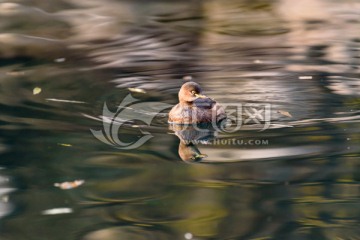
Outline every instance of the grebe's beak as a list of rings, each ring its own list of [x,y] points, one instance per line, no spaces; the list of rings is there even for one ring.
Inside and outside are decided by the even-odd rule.
[[[207,98],[207,96],[199,94],[196,94],[194,95],[198,98]]]

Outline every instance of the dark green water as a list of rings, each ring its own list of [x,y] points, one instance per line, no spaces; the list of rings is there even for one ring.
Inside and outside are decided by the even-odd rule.
[[[11,3],[0,2],[0,240],[69,240],[73,239],[94,240],[187,239],[356,240],[360,239],[360,38],[360,3],[354,0],[336,1],[305,0],[296,2],[288,0],[268,1],[227,0],[223,1],[128,1],[18,0]],[[113,111],[129,93],[147,106],[149,102],[176,104],[179,87],[189,76],[203,86],[205,93],[224,105],[239,104],[271,105],[270,126],[261,132],[263,126],[247,125],[234,132],[210,133],[209,140],[190,147],[179,144],[179,137],[198,136],[193,132],[172,131],[166,121],[167,108],[148,127],[145,123],[129,121],[118,131],[123,142],[137,141],[146,132],[153,137],[137,148],[128,150],[114,148],[96,139],[89,129],[102,130],[104,102]],[[83,185],[65,191],[53,184],[84,179]],[[130,108],[124,118],[141,118],[155,112],[150,108],[137,112]],[[203,160],[195,163],[181,160],[188,152],[208,155]]]

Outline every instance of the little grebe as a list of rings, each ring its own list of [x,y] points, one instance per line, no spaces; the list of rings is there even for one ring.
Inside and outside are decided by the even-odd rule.
[[[168,123],[182,124],[203,123],[217,123],[227,118],[224,109],[217,103],[212,99],[202,94],[202,90],[199,84],[195,82],[187,82],[183,84],[178,94],[179,99],[179,103],[173,107],[169,113]]]

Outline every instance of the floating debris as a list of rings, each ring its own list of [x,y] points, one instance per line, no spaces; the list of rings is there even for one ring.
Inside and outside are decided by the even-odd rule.
[[[138,88],[128,88],[129,91],[139,93],[146,93],[146,91],[142,89]]]
[[[192,76],[188,75],[186,76],[185,77],[184,75],[183,80],[187,81],[191,81],[193,79]]]
[[[312,76],[299,76],[298,78],[301,80],[307,80],[312,79]]]
[[[33,90],[33,95],[37,95],[37,94],[41,93],[42,89],[38,87],[35,87]]]
[[[66,147],[72,147],[72,145],[70,144],[62,143],[58,143],[58,145]]]
[[[76,188],[83,184],[84,184],[85,181],[83,180],[76,180],[72,182],[55,183],[54,186],[59,188],[65,190]]]
[[[255,62],[254,63],[258,64],[262,63],[262,61],[258,59],[257,59],[253,61]]]
[[[72,100],[60,99],[50,98],[46,98],[47,101],[59,102],[70,103],[83,104],[87,102]]]
[[[50,209],[42,211],[42,214],[45,215],[51,215],[64,214],[68,214],[73,212],[74,211],[70,208],[52,208],[54,209]]]
[[[21,71],[9,71],[11,72],[6,72],[6,75],[11,76],[24,76],[25,74],[25,72]]]
[[[293,117],[289,112],[281,110],[278,110],[277,112],[284,116],[288,116],[286,117],[292,118]]]
[[[189,240],[193,238],[193,234],[191,233],[187,233],[184,235],[185,239],[188,239]]]
[[[66,58],[58,58],[54,60],[56,63],[61,63],[66,61]]]

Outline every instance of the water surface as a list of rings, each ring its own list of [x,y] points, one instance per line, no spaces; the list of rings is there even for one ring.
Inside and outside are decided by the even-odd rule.
[[[360,80],[359,58],[360,42],[359,24],[360,4],[354,0],[338,1],[305,0],[295,3],[289,0],[269,1],[262,0],[190,1],[84,1],[60,0],[54,1],[17,1],[0,3],[0,237],[7,240],[24,239],[104,239],[108,240],[129,239],[359,239],[360,207],[359,168]],[[183,81],[190,78],[201,84],[207,94],[223,105],[240,104],[271,105],[270,127],[262,132],[262,125],[249,124],[234,132],[212,133],[197,145],[179,147],[180,139],[185,133],[170,129],[166,121],[166,108],[148,127],[145,123],[128,121],[120,130],[121,139],[127,142],[139,140],[144,131],[154,136],[139,148],[123,150],[108,146],[94,137],[89,129],[102,130],[104,102],[113,111],[129,93],[141,103],[155,102],[172,105],[177,104],[177,93]],[[84,179],[83,184],[67,190],[56,187],[55,183],[71,182]],[[182,156],[194,153],[208,155],[198,162],[183,161]],[[154,114],[153,108],[140,111],[129,111],[127,117],[141,118],[147,114]]]

